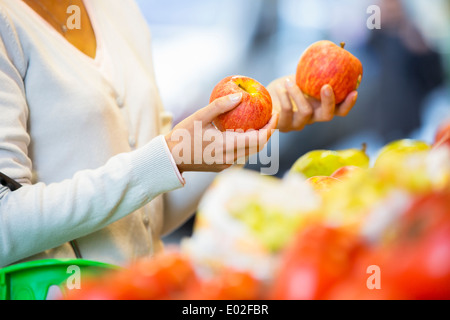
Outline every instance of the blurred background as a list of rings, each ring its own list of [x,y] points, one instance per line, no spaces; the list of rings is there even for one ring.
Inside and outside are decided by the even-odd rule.
[[[450,0],[244,0],[186,0],[137,0],[150,27],[152,34],[156,78],[165,108],[173,113],[176,123],[209,103],[209,96],[214,86],[224,77],[239,74],[249,76],[266,85],[277,78],[295,73],[298,60],[305,49],[315,41],[327,39],[336,43],[345,42],[346,48],[362,61],[364,72],[357,104],[347,117],[312,125],[299,132],[280,133],[280,169],[277,176],[282,176],[301,155],[313,149],[340,149],[358,147],[367,142],[369,156],[374,156],[381,146],[396,139],[413,138],[432,141],[438,122],[450,117],[450,92],[448,88],[450,56]],[[376,18],[370,8],[375,4],[380,10],[380,29],[374,29],[367,26]],[[170,239],[189,234],[192,219]],[[247,167],[257,170],[258,164]]]

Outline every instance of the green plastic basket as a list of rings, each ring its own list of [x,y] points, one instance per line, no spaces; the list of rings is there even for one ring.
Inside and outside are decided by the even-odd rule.
[[[122,268],[117,266],[105,263],[80,259],[63,260],[57,259],[51,259],[47,260],[40,260],[22,263],[6,267],[0,270],[0,300],[44,300],[48,297],[49,288],[57,285],[63,294],[66,290],[66,283],[69,277],[73,275],[71,267],[76,266],[82,283],[82,279],[88,276],[99,276],[108,271],[118,270]]]

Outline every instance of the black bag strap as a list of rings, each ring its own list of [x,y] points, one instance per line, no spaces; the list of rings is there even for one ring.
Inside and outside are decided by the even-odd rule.
[[[21,188],[22,186],[21,184],[1,172],[0,173],[0,184],[8,188],[13,192]],[[75,254],[75,255],[78,259],[82,259],[81,251],[80,251],[77,243],[76,240],[72,240],[74,241],[70,241],[70,244]]]
[[[1,172],[0,173],[0,184],[8,188],[12,191],[16,191],[18,189],[22,187],[22,185],[6,175]]]

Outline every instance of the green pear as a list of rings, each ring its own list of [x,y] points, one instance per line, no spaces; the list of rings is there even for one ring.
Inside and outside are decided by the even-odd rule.
[[[305,154],[298,159],[291,168],[291,172],[295,172],[303,174],[305,178],[309,178],[315,176],[328,176],[332,174],[336,169],[342,167],[343,165],[339,156],[336,151],[328,150],[314,150]]]
[[[370,160],[368,156],[365,151],[366,151],[366,146],[364,145],[362,149],[350,149],[338,151],[339,156],[341,160],[344,164],[344,166],[352,165],[353,166],[364,168],[368,168]]]
[[[301,173],[307,178],[315,176],[329,176],[341,167],[351,165],[363,168],[368,168],[370,160],[366,152],[366,147],[364,144],[362,149],[358,149],[354,148],[336,151],[332,150],[314,150],[305,154],[297,160],[291,168],[291,172]]]

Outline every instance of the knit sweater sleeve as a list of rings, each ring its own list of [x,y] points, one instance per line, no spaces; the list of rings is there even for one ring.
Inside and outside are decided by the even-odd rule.
[[[183,186],[167,152],[164,137],[158,136],[142,147],[131,152],[119,154],[113,157],[98,169],[78,171],[72,178],[56,183],[48,184],[31,182],[32,162],[29,150],[31,140],[27,126],[28,110],[23,80],[26,73],[27,62],[22,51],[18,37],[7,16],[0,6],[0,171],[22,184],[21,188],[13,192],[0,185],[0,267],[4,266],[24,258],[94,232],[129,214],[150,201],[160,194]]]

